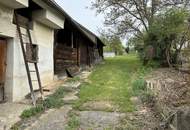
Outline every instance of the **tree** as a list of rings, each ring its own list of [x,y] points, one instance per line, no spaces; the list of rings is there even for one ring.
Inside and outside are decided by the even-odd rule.
[[[103,13],[105,16],[105,25],[109,26],[108,32],[112,34],[109,35],[114,35],[111,33],[113,33],[119,36],[125,36],[128,34],[132,34],[136,36],[136,37],[143,38],[143,34],[144,32],[148,32],[150,24],[151,25],[156,14],[164,9],[172,7],[180,7],[185,8],[189,6],[190,2],[189,0],[95,0],[92,4],[93,9],[97,9],[97,13]]]
[[[110,37],[112,38],[109,37],[101,36],[101,40],[106,44],[106,48],[105,46],[104,50],[110,52],[115,52],[116,55],[122,55],[124,51],[124,46],[123,48],[122,43],[119,37]]]
[[[189,42],[190,33],[189,22],[187,21],[189,16],[189,12],[187,10],[176,8],[172,8],[171,9],[167,9],[167,10],[162,12],[156,16],[152,24],[149,28],[149,32],[146,33],[144,37],[144,41],[145,47],[150,46],[150,45],[154,48],[155,52],[155,57],[158,58],[162,63],[166,62],[167,65],[171,67],[175,64],[177,64],[177,60],[179,53],[180,53],[183,46],[186,42]]]

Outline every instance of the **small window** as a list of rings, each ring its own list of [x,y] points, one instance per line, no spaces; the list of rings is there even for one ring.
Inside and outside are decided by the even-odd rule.
[[[33,63],[37,63],[39,59],[38,55],[39,49],[38,45],[34,44],[32,44],[32,45],[28,43],[27,45],[26,43],[26,53],[27,61]]]

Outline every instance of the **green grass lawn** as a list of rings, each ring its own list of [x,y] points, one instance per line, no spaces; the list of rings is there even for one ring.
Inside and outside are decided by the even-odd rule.
[[[76,102],[75,107],[78,108],[84,103],[88,101],[110,101],[119,106],[120,107],[120,111],[125,112],[134,111],[134,107],[130,99],[133,95],[132,86],[133,82],[141,76],[142,78],[147,71],[142,65],[137,56],[133,54],[129,54],[131,55],[120,56],[113,58],[109,58],[105,60],[105,64],[98,65],[94,70],[88,79],[92,82],[88,83],[83,83],[81,89],[79,97],[80,97],[79,101]]]

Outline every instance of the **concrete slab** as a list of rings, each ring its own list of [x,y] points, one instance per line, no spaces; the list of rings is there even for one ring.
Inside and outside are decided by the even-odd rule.
[[[79,89],[79,88],[81,84],[80,82],[68,82],[64,84],[61,85],[64,87],[65,91],[72,91],[78,89]]]
[[[30,127],[25,130],[64,130],[66,126],[67,122],[68,114],[70,110],[72,110],[71,106],[64,106],[63,108],[56,110],[51,110],[45,114],[41,116],[38,120],[35,120],[37,121],[33,123],[31,127]]]
[[[97,130],[114,129],[119,125],[120,125],[120,121],[125,117],[125,114],[121,113],[113,112],[94,111],[81,111],[80,113],[79,111],[80,125],[81,123],[80,127],[82,130],[86,130],[90,129]]]
[[[74,92],[70,92],[65,95],[63,99],[64,103],[67,104],[71,104],[75,102],[75,101],[79,99],[77,95],[78,93],[78,91],[72,91]]]
[[[0,130],[6,130],[10,129],[10,127],[20,120],[20,117],[19,117],[24,110],[30,108],[31,106],[32,105],[17,103],[3,103],[5,104],[0,104]]]

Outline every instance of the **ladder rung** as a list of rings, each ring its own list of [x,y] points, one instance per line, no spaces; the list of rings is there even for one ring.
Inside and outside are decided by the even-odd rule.
[[[30,71],[28,72],[37,72],[34,70]]]
[[[38,80],[32,80],[30,81],[37,82],[38,82]]]

